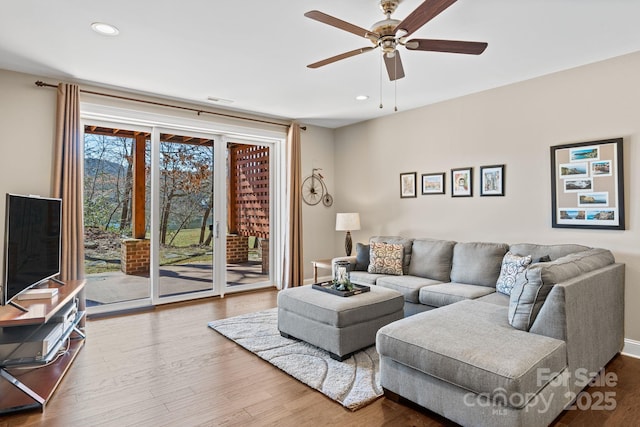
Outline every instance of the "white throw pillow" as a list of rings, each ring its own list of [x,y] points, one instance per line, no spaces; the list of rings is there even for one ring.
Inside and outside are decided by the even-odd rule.
[[[502,262],[500,275],[496,283],[496,289],[497,291],[507,295],[511,295],[512,288],[515,285],[517,276],[523,272],[529,264],[531,264],[532,259],[531,255],[523,256],[514,255],[510,252],[507,252],[504,257]]]

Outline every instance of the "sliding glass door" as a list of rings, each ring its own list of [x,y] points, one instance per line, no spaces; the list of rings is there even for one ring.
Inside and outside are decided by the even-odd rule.
[[[214,139],[207,137],[199,137],[181,131],[180,133],[160,133],[159,162],[159,186],[158,190],[159,210],[158,236],[159,244],[159,297],[173,296],[212,290],[214,285],[213,269],[214,265],[213,213],[214,209],[214,193],[213,189],[215,172],[214,161]]]
[[[93,122],[85,125],[85,237],[88,304],[95,313],[216,295],[273,286],[274,255],[278,250],[275,225],[278,221],[274,209],[274,187],[280,178],[274,165],[276,145],[273,140],[238,137],[181,128],[126,125],[121,123]]]
[[[272,185],[273,180],[271,163],[272,155],[272,145],[235,140],[226,143],[226,166],[227,170],[226,187],[226,261],[226,292],[250,289],[272,283],[271,276],[270,238],[272,234],[272,219],[270,207],[272,203]]]

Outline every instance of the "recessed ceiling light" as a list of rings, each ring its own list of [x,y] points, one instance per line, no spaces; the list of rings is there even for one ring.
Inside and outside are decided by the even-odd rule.
[[[96,32],[102,35],[109,36],[115,36],[119,34],[119,30],[115,26],[105,23],[99,22],[95,22],[91,24],[91,28]]]
[[[355,97],[356,100],[361,101],[367,100],[370,97],[366,95],[359,95]]]

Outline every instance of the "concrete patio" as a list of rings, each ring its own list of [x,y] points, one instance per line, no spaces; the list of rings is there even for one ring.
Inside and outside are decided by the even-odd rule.
[[[127,275],[119,271],[114,272],[91,274],[87,275],[86,293],[87,305],[92,306],[128,301],[150,297],[149,275]],[[206,290],[210,290],[212,286],[213,269],[210,264],[194,264],[187,264],[164,266],[160,267],[160,275],[159,292],[161,296],[167,296]],[[234,286],[269,281],[268,273],[263,275],[261,261],[250,261],[245,263],[233,264],[227,264],[227,286]]]

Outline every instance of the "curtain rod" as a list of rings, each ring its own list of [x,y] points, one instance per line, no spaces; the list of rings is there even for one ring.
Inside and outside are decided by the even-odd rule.
[[[250,121],[286,127],[290,127],[290,125],[264,120],[245,117],[222,113],[213,112],[187,107],[169,104],[146,100],[134,98],[111,94],[87,90],[85,89],[80,89],[80,92],[94,95],[119,99],[129,101],[149,104],[157,106],[173,108],[178,109],[195,112],[199,115],[204,114],[210,114],[230,118]],[[39,87],[44,87],[57,88],[58,86],[38,80],[34,84]],[[300,130],[306,130],[306,126],[301,126]]]

